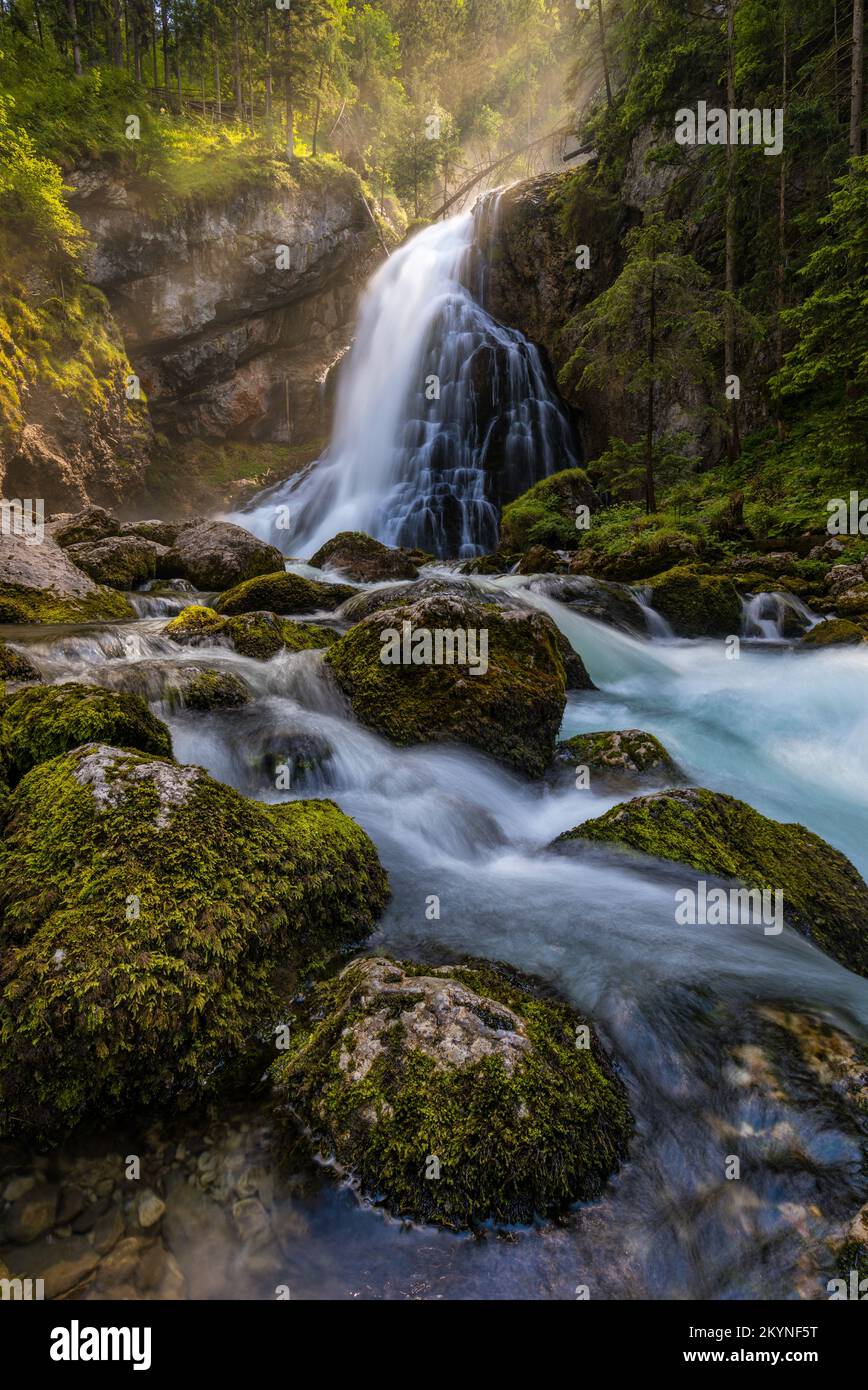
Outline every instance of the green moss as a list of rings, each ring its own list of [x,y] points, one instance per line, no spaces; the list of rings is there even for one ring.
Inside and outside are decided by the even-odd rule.
[[[62,624],[133,620],[136,615],[124,596],[109,589],[99,589],[97,593],[83,598],[77,598],[67,595],[62,596],[47,590],[41,590],[0,583],[0,623],[17,624]]]
[[[689,637],[725,637],[740,631],[742,608],[739,596],[730,578],[702,573],[687,566],[677,566],[650,580],[651,604],[669,623],[677,635]]]
[[[240,654],[254,659],[268,660],[282,651],[299,651],[326,647],[336,640],[336,635],[332,630],[319,625],[294,623],[268,612],[243,613],[235,617],[225,617],[202,605],[190,605],[165,627],[164,634],[181,645],[227,645]]]
[[[292,1032],[291,1050],[272,1067],[279,1093],[311,1129],[319,1145],[356,1173],[363,1187],[397,1213],[459,1230],[489,1220],[500,1222],[530,1221],[536,1213],[553,1213],[576,1200],[597,1197],[625,1154],[632,1124],[623,1087],[591,1030],[588,1047],[577,1046],[578,1029],[586,1022],[567,1006],[538,996],[531,982],[481,962],[436,970],[380,959],[355,962],[333,980],[317,987],[308,1002],[306,1020]],[[439,1161],[439,1178],[426,1177],[432,1156]],[[466,1033],[458,1020],[461,1009],[471,1021]],[[475,1039],[473,1058],[464,1038]]]
[[[868,634],[854,623],[845,619],[831,619],[818,624],[804,635],[800,645],[810,647],[822,647],[836,645],[852,645],[865,641]]]
[[[576,526],[576,506],[587,505],[593,513],[597,505],[596,495],[585,470],[577,468],[562,471],[542,480],[503,509],[500,530],[500,549],[508,551],[524,551],[533,546],[543,546],[552,549],[575,549],[581,535]]]
[[[30,687],[15,694],[5,703],[0,724],[3,755],[13,780],[18,780],[34,766],[85,743],[97,741],[171,758],[172,750],[170,734],[165,725],[153,715],[140,696],[71,683],[59,685]]]
[[[691,866],[700,873],[736,879],[753,888],[782,890],[786,921],[822,949],[856,973],[868,974],[868,887],[846,857],[803,826],[772,821],[736,798],[703,789],[694,788],[649,794],[621,804],[559,837],[559,841],[581,840],[618,843],[645,854]]]
[[[239,584],[219,595],[213,604],[214,611],[227,616],[265,610],[281,614],[332,611],[358,591],[350,586],[312,581],[301,576],[281,571],[276,574],[258,576]]]
[[[39,671],[27,657],[11,648],[4,642],[0,641],[0,681],[41,681],[42,677]]]
[[[230,672],[205,671],[196,674],[185,683],[180,693],[180,701],[185,708],[201,711],[208,711],[214,709],[235,708],[245,704],[250,698],[248,688],[239,677]]]
[[[544,614],[473,603],[459,597],[436,595],[407,606],[377,612],[359,622],[330,648],[325,657],[359,720],[401,746],[435,741],[466,743],[533,777],[540,775],[551,760],[565,704],[566,676],[557,628]],[[489,665],[485,674],[470,674],[467,666],[383,664],[384,630],[402,632],[406,620],[412,630],[467,632],[487,633]]]
[[[88,541],[78,544],[66,544],[67,554],[74,564],[97,583],[117,590],[129,590],[156,577],[156,552],[146,540],[132,536],[120,537],[109,537],[102,541]]]
[[[418,565],[428,558],[419,553],[389,547],[362,532],[341,532],[323,545],[310,560],[311,567],[334,569],[359,582],[373,582],[392,579],[415,579],[418,575]]]
[[[180,768],[170,761],[88,745],[30,771],[10,798],[0,859],[0,1132],[58,1139],[86,1113],[100,1115],[171,1099],[183,1105],[231,1080],[234,1061],[279,1018],[280,994],[311,962],[367,935],[388,895],[388,883],[369,838],[330,801],[263,806],[214,781],[199,768]]]
[[[681,773],[661,742],[652,735],[635,729],[616,731],[604,731],[580,734],[558,744],[558,760],[574,766],[587,766],[593,780],[616,781],[665,780],[680,779]]]

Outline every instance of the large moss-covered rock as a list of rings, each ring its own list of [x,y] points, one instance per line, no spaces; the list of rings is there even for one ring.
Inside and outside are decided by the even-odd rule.
[[[200,605],[190,605],[166,626],[163,634],[183,646],[226,646],[244,656],[266,661],[283,651],[294,652],[325,647],[336,640],[336,634],[330,629],[314,624],[299,624],[266,612],[245,613],[229,618],[216,613],[213,609]]]
[[[156,577],[158,556],[164,548],[138,535],[109,537],[95,542],[83,542],[68,546],[66,552],[73,562],[97,583],[121,590],[129,590]]]
[[[651,783],[659,785],[682,780],[682,774],[662,743],[652,735],[636,729],[615,731],[599,731],[577,735],[558,743],[556,761],[572,770],[582,765],[588,768],[592,786],[620,787]]]
[[[667,621],[677,635],[688,637],[725,637],[740,632],[742,613],[741,600],[733,583],[728,577],[702,573],[687,566],[677,566],[649,580],[652,605]]]
[[[539,776],[551,760],[565,704],[566,677],[558,630],[547,616],[535,610],[506,608],[446,594],[373,614],[354,626],[330,648],[325,658],[360,721],[401,745],[435,742],[464,742],[531,776]],[[477,655],[487,639],[487,669],[473,675],[468,664],[386,664],[381,657],[396,639],[385,636],[396,633],[401,640],[407,631],[411,642],[423,642],[426,634],[476,634]]]
[[[846,619],[829,619],[816,625],[807,632],[802,639],[801,645],[805,647],[818,648],[837,645],[855,645],[865,641],[868,634],[854,623]]]
[[[591,1027],[569,1007],[538,996],[528,981],[482,962],[434,969],[380,958],[359,960],[313,992],[306,1022],[293,1030],[289,1050],[272,1068],[279,1096],[311,1130],[316,1145],[355,1172],[363,1188],[398,1214],[461,1229],[489,1220],[503,1222],[530,1221],[536,1213],[553,1213],[575,1200],[595,1198],[624,1158],[632,1127],[625,1092]]]
[[[770,819],[735,798],[705,789],[689,788],[646,795],[621,804],[559,837],[559,842],[574,840],[617,843],[648,855],[685,864],[700,873],[736,879],[751,887],[783,891],[784,915],[790,925],[844,965],[860,974],[868,974],[868,887],[848,858],[800,824],[783,824]]]
[[[282,569],[284,558],[277,548],[255,536],[244,528],[227,522],[206,521],[183,527],[161,565],[164,575],[186,578],[202,591],[223,590],[261,574],[272,574]]]
[[[250,700],[250,691],[244,681],[232,672],[208,670],[204,671],[192,671],[187,679],[182,681],[177,691],[177,701],[185,708],[202,712],[218,709],[238,708]]]
[[[0,681],[42,681],[42,676],[38,668],[24,654],[17,651],[4,642],[0,641]]]
[[[302,576],[282,571],[278,573],[263,575],[246,581],[221,594],[214,600],[213,607],[216,612],[228,616],[265,610],[280,614],[295,614],[319,611],[332,612],[357,592],[351,586],[312,581]]]
[[[39,544],[29,545],[24,537],[15,535],[0,536],[0,623],[19,624],[58,624],[131,619],[136,616],[127,601],[120,593],[98,585],[72,562],[63,549],[47,533]]]
[[[368,934],[388,894],[387,881],[368,836],[330,801],[263,806],[212,780],[202,769],[90,743],[29,772],[10,799],[0,860],[0,1131],[58,1138],[84,1115],[167,1100],[192,1101],[233,1077],[233,1062],[279,1018],[281,988],[317,959]]]
[[[98,741],[171,758],[172,748],[170,735],[166,726],[152,714],[144,700],[133,694],[70,683],[52,686],[38,685],[19,691],[5,703],[0,724],[3,756],[12,779],[19,779],[34,766],[85,743]]]
[[[395,579],[415,579],[418,573],[417,562],[422,558],[404,549],[390,548],[362,532],[341,532],[323,545],[309,561],[316,568],[337,570],[348,578],[362,582],[373,582]]]
[[[121,526],[116,517],[103,507],[91,505],[78,512],[58,514],[51,517],[47,527],[47,532],[55,543],[63,548],[86,542],[98,542],[106,538],[120,534]]]
[[[550,550],[575,548],[580,534],[576,527],[576,507],[584,504],[592,513],[599,504],[596,494],[584,468],[565,469],[542,480],[503,509],[500,528],[500,549],[508,551],[525,551],[533,547],[546,547]]]

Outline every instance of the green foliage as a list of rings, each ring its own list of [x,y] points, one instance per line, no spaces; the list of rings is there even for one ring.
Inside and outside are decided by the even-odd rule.
[[[574,549],[582,533],[577,528],[577,506],[584,505],[593,511],[598,501],[585,469],[577,468],[560,471],[538,482],[503,510],[500,531],[500,550],[505,551],[526,550],[537,544],[553,549]]]

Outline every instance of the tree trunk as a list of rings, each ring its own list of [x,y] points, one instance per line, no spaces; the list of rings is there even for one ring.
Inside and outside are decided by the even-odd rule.
[[[167,104],[169,104],[169,90],[170,78],[169,55],[168,16],[168,0],[160,0],[161,28],[163,63],[163,85],[166,95]]]
[[[243,103],[241,69],[241,59],[237,10],[233,15],[232,25],[233,39],[233,71],[235,102],[235,121],[241,121],[243,116]]]
[[[853,43],[851,77],[850,130],[849,148],[851,157],[861,156],[862,136],[863,92],[864,32],[864,0],[854,0],[853,17]]]
[[[216,118],[219,123],[222,118],[222,106],[220,72],[219,49],[216,27],[216,20],[212,24],[212,47],[216,111]]]
[[[314,121],[312,140],[312,154],[315,159],[317,155],[318,127],[319,128],[322,98],[322,92],[324,73],[324,63],[320,63]]]
[[[776,365],[779,372],[783,364],[784,350],[783,314],[786,300],[787,249],[786,244],[787,186],[787,166],[786,157],[783,150],[780,156],[778,212],[777,315],[776,340]],[[789,96],[789,38],[788,17],[785,3],[783,8],[782,57],[782,108],[785,122]],[[779,413],[777,423],[778,434],[781,439],[784,435],[784,425]]]
[[[68,14],[71,33],[71,39],[73,58],[74,72],[77,77],[82,75],[82,66],[75,0],[68,0]]]
[[[111,11],[111,62],[113,66],[120,67],[124,66],[121,21],[121,15],[120,0],[112,0]]]
[[[645,488],[646,513],[650,515],[657,511],[654,477],[654,460],[653,456],[655,425],[654,393],[655,387],[653,372],[656,356],[656,265],[652,265],[649,310],[649,355],[650,377],[648,386],[646,410]]]
[[[736,234],[737,220],[735,151],[730,132],[727,140],[726,153],[725,257],[725,285],[729,300],[725,311],[724,340],[725,375],[729,379],[735,375],[736,355],[736,329],[733,303],[736,287]],[[729,110],[736,109],[734,24],[737,0],[727,0],[727,101]],[[728,425],[727,454],[730,462],[736,461],[741,453],[737,399],[726,399]]]
[[[292,70],[292,13],[290,9],[285,12],[285,48],[287,63],[287,70],[285,75],[284,94],[286,121],[286,151],[288,159],[294,159],[295,155],[294,136],[294,88]]]
[[[607,104],[610,110],[613,104],[611,84],[608,60],[605,23],[603,11],[602,0],[597,0],[597,11],[600,35],[601,52],[607,99]]]
[[[266,126],[270,131],[272,115],[272,82],[271,47],[270,9],[266,8],[265,13],[265,114]]]

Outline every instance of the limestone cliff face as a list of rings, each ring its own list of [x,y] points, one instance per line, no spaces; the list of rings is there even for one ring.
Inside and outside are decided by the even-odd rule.
[[[322,383],[351,338],[359,289],[383,250],[356,176],[342,170],[305,170],[300,161],[298,170],[276,168],[260,183],[171,211],[152,207],[146,192],[121,182],[101,168],[82,169],[72,176],[72,204],[93,240],[87,263],[88,277],[106,293],[147,398],[154,427],[176,437],[303,443],[322,434]]]
[[[661,141],[660,135],[648,129],[635,138],[616,196],[606,195],[591,170],[547,174],[515,185],[496,197],[485,216],[484,229],[488,263],[485,299],[488,310],[508,325],[520,329],[547,352],[556,375],[569,360],[577,343],[569,321],[614,281],[623,266],[622,240],[629,228],[640,223],[647,208],[660,206],[685,219],[693,242],[686,248],[701,259],[704,245],[720,230],[702,209],[707,205],[706,166],[677,167],[649,158]],[[633,441],[641,437],[643,425],[641,401],[624,395],[614,382],[592,389],[564,388],[568,404],[575,409],[586,459],[598,457],[610,435]],[[688,431],[696,452],[712,458],[722,449],[722,428],[710,415],[708,392],[684,383],[657,400],[660,429],[665,432]],[[761,400],[742,401],[742,426],[753,427],[763,421],[765,406]],[[586,245],[590,253],[589,269],[576,268],[577,247]],[[743,380],[750,379],[750,366],[744,365]]]

